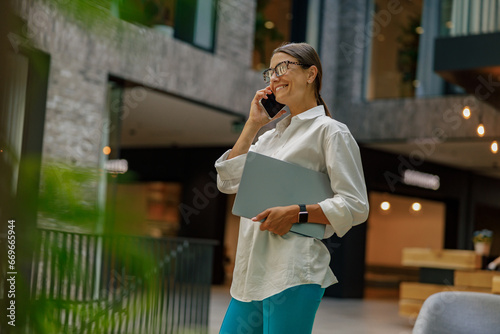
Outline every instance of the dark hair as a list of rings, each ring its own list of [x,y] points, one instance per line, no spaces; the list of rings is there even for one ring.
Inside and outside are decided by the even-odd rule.
[[[317,67],[318,71],[317,75],[314,82],[315,86],[315,90],[316,100],[319,105],[323,105],[327,116],[331,117],[329,110],[320,94],[320,92],[322,85],[322,69],[321,62],[319,56],[315,50],[312,46],[306,43],[285,43],[274,50],[272,54],[273,56],[277,53],[284,53],[295,58],[299,62],[305,64],[306,67],[309,67],[313,65]]]

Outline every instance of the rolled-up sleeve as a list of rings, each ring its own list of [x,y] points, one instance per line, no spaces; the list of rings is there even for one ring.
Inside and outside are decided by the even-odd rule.
[[[226,159],[231,151],[232,150],[228,150],[216,161],[215,166],[217,173],[217,186],[220,191],[227,194],[233,194],[237,192],[243,171],[244,166],[246,159],[247,154],[240,155],[231,159]]]
[[[329,177],[334,196],[318,203],[329,221],[336,234],[341,237],[347,233],[352,226],[365,222],[368,217],[369,208],[367,192],[363,172],[359,148],[352,135],[348,132],[336,132],[326,140],[325,147],[325,158]],[[332,230],[328,228],[324,237],[329,237],[333,232],[327,233]]]

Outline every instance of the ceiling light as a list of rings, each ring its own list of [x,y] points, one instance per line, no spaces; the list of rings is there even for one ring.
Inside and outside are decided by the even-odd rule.
[[[390,208],[390,203],[387,201],[385,201],[380,204],[380,208],[384,211],[388,211]]]
[[[490,147],[491,151],[495,154],[498,152],[498,145],[497,141],[493,141]]]
[[[127,172],[128,170],[128,161],[124,159],[113,159],[105,162],[105,169],[108,173],[115,174],[123,174]]]
[[[439,176],[427,173],[406,169],[403,174],[403,183],[409,185],[415,186],[428,189],[436,190],[440,188],[440,180]]]
[[[481,137],[483,137],[485,134],[485,129],[483,124],[482,123],[478,125],[477,130],[477,134]]]
[[[414,202],[411,207],[412,210],[416,212],[420,211],[422,209],[422,205],[418,202]]]
[[[469,107],[467,106],[466,105],[463,109],[462,114],[465,119],[469,119],[471,115],[471,112]]]

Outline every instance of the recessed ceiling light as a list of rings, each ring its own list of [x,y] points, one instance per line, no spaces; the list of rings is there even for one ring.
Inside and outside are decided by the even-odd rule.
[[[467,106],[466,105],[463,109],[462,114],[465,119],[469,119],[471,115],[471,112],[469,107]]]
[[[490,148],[493,153],[496,154],[498,151],[498,145],[497,141],[493,141],[491,144]]]
[[[477,130],[477,134],[481,137],[483,137],[485,134],[485,129],[483,124],[482,123],[478,125]]]
[[[416,212],[420,211],[422,209],[422,205],[418,202],[414,202],[411,207],[412,210]]]

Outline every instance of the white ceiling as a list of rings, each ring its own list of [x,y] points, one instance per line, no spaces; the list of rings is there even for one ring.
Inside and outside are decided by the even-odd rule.
[[[233,130],[233,124],[242,118],[234,115],[176,97],[151,90],[147,91],[146,98],[140,102],[134,101],[130,89],[126,89],[124,93],[124,102],[128,108],[122,121],[121,136],[121,144],[123,148],[144,147],[168,147],[172,146],[185,147],[232,146],[237,140],[239,133]]]
[[[438,143],[430,141],[425,142],[419,141],[415,141],[400,143],[379,143],[365,144],[366,147],[377,149],[397,154],[401,154],[407,157],[413,157],[417,162],[421,160],[441,164],[460,169],[472,171],[478,174],[500,178],[500,153],[493,154],[490,149],[492,140],[486,139],[478,140],[472,139],[468,141],[456,141],[450,140]],[[415,169],[419,169],[417,165]]]
[[[123,148],[154,147],[195,147],[232,146],[237,140],[239,133],[233,129],[233,123],[241,120],[241,116],[225,112],[163,93],[151,90],[147,92],[145,99],[140,102],[127,103],[131,98],[131,89],[126,89],[124,95],[125,104],[137,107],[129,109],[122,121],[121,142]],[[440,143],[432,142],[413,141],[394,143],[384,142],[363,144],[364,146],[406,156],[410,156],[430,162],[437,163],[461,169],[474,171],[479,174],[500,178],[500,153],[494,154],[490,151],[491,139],[473,139],[466,141],[458,141],[448,140]]]

